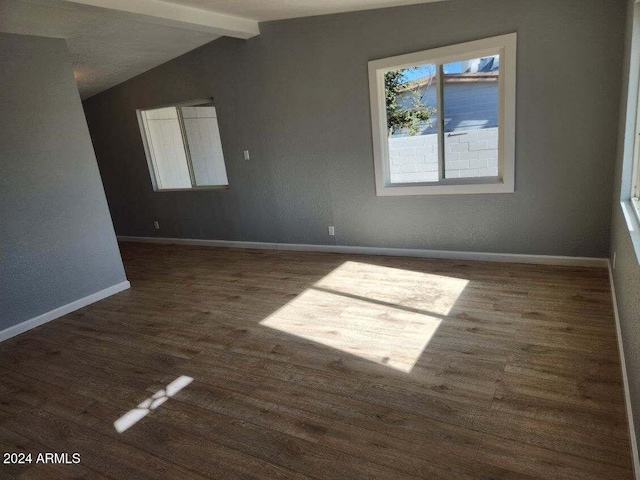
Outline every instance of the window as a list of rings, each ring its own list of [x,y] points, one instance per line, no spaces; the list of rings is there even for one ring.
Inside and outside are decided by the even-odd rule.
[[[636,115],[634,144],[631,189],[631,202],[639,223],[640,221],[640,102],[636,102]],[[638,85],[638,93],[637,98],[640,99],[640,82]]]
[[[640,5],[636,2],[634,6],[632,31],[628,62],[628,81],[623,143],[620,194],[620,206],[629,232],[632,245],[638,261],[640,262]]]
[[[640,140],[640,131],[636,136],[636,146],[634,160],[633,173],[633,177],[632,196],[631,201],[635,212],[639,222],[640,222],[640,150],[639,152],[640,144]]]
[[[510,193],[514,191],[515,152],[516,33],[502,36],[369,62],[369,73],[376,184],[377,195],[396,195]]]
[[[210,99],[179,106],[171,106],[146,110],[138,110],[138,116],[152,181],[156,191],[222,187],[226,187],[228,182],[217,118],[216,109]]]

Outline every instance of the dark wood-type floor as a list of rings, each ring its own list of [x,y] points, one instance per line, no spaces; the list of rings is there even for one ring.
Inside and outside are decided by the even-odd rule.
[[[632,475],[619,362],[607,273],[604,269],[537,266],[287,252],[121,244],[131,289],[0,344],[0,450],[4,452],[79,452],[80,465],[0,465],[0,478],[28,479],[104,478],[119,479],[416,479],[630,479]],[[127,428],[118,433],[113,423],[124,417]]]

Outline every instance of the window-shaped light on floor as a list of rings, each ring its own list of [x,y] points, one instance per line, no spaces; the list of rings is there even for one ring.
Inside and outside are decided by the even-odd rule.
[[[153,395],[142,402],[135,408],[126,413],[114,422],[114,427],[118,433],[122,433],[128,429],[146,416],[152,411],[156,409],[170,398],[174,396],[193,381],[193,378],[188,376],[181,376]]]
[[[410,372],[443,320],[449,313],[468,283],[469,280],[357,262],[350,261],[343,264],[286,305],[262,321],[261,325],[316,342],[334,349],[405,372]]]

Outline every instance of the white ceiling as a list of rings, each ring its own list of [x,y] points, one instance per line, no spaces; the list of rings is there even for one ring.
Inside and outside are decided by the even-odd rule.
[[[0,32],[60,38],[66,38],[81,96],[85,99],[120,83],[224,35],[247,39],[260,33],[258,22],[263,21],[430,2],[440,0],[170,0],[166,1],[152,0],[0,0]]]
[[[215,34],[184,29],[173,26],[157,24],[111,14],[104,10],[79,6],[60,1],[38,2],[11,0],[0,0],[0,32],[61,38],[66,39],[73,64],[74,71],[82,99],[87,98],[148,70],[197,47],[218,38]]]
[[[170,3],[188,6],[253,19],[259,21],[266,21],[302,17],[345,12],[433,2],[442,0],[164,0]]]

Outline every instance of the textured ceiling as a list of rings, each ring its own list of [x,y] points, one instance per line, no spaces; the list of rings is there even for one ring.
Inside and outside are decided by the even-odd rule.
[[[126,13],[94,5],[124,5],[116,0],[78,0],[91,5],[84,5],[62,0],[0,0],[0,32],[61,38],[66,39],[74,67],[74,71],[82,99],[87,98],[220,37],[215,32],[204,30],[194,23],[165,21],[148,15]],[[164,0],[129,0],[133,12],[143,3],[151,11],[166,11],[169,6],[175,11],[178,5],[178,18],[189,10],[198,18],[213,14],[223,14],[244,22],[248,19],[262,21],[431,2],[440,0]]]
[[[309,16],[344,12],[433,2],[442,0],[164,0],[170,3],[188,6],[212,11],[254,19],[260,21],[266,21]]]
[[[127,18],[102,9],[80,6],[57,1],[36,1],[0,0],[0,32],[61,38],[67,40],[81,97],[85,99],[217,38],[215,34],[201,32]]]

